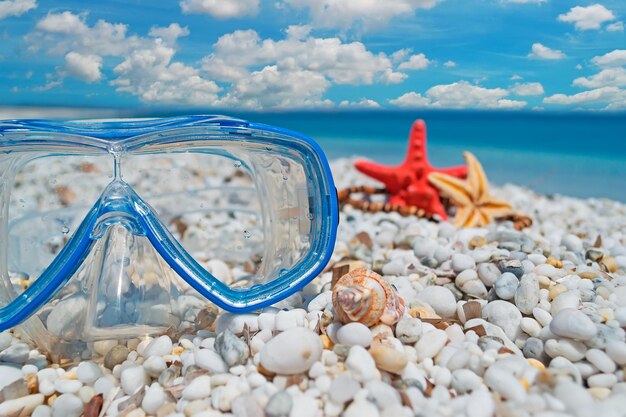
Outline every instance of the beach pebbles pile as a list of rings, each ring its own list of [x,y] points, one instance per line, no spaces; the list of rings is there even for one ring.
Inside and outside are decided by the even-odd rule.
[[[123,345],[100,346],[103,358],[62,367],[47,360],[11,332],[0,333],[0,416],[72,417],[112,416],[205,417],[228,415],[239,417],[305,417],[328,416],[362,417],[457,416],[617,417],[626,415],[626,205],[606,200],[582,200],[558,196],[545,197],[519,187],[504,186],[493,192],[533,219],[533,226],[519,232],[506,222],[460,231],[447,222],[437,223],[390,213],[364,213],[347,206],[342,212],[337,244],[329,269],[294,296],[260,312],[240,315],[221,313],[211,328],[173,339],[168,336],[132,340]],[[379,273],[395,287],[407,306],[403,317],[395,326],[338,322],[332,306],[331,280],[338,263],[364,265]],[[352,161],[342,159],[332,166],[340,187],[369,182],[352,169]]]

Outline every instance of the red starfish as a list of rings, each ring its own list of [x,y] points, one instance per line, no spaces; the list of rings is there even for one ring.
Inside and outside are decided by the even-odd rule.
[[[404,206],[416,206],[431,214],[438,214],[443,220],[447,219],[447,215],[439,197],[439,191],[428,182],[428,175],[432,172],[444,173],[455,177],[464,178],[467,174],[466,166],[459,166],[441,169],[433,167],[428,161],[426,151],[426,126],[424,120],[418,120],[413,124],[409,139],[409,144],[406,159],[401,165],[394,167],[387,166],[367,161],[355,161],[355,167],[361,172],[384,183],[387,190],[390,194],[389,203]]]

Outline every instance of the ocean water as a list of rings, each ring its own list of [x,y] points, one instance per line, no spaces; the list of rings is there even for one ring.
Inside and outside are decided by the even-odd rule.
[[[559,194],[585,198],[589,197],[608,198],[626,202],[626,114],[549,113],[487,112],[402,112],[355,111],[351,112],[334,112],[229,114],[252,121],[266,123],[298,131],[315,139],[330,159],[357,156],[392,165],[401,163],[405,154],[409,130],[413,121],[420,118],[425,120],[427,127],[427,143],[429,159],[436,166],[448,166],[463,163],[462,152],[467,150],[477,155],[484,167],[490,182],[497,184],[511,183],[526,186],[544,194]]]

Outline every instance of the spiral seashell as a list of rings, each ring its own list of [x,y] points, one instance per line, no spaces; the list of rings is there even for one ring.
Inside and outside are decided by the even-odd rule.
[[[364,268],[354,270],[343,276],[338,280],[333,288],[332,300],[333,306],[338,317],[343,323],[354,322],[360,322],[367,326],[371,326],[379,322],[389,325],[393,325],[400,320],[404,311],[404,301],[390,284],[375,272]]]

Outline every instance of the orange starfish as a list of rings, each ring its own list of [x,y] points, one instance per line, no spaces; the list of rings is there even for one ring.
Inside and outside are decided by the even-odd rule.
[[[489,193],[487,178],[481,165],[473,154],[465,151],[464,155],[468,171],[467,180],[461,180],[455,177],[441,173],[435,172],[430,173],[428,177],[429,182],[438,188],[444,194],[448,196],[457,207],[457,212],[454,219],[455,227],[482,227],[497,218],[514,213],[512,207],[506,202],[496,199]]]

